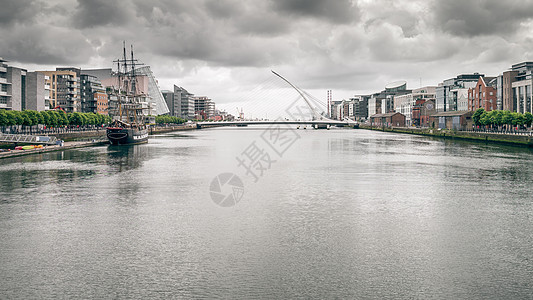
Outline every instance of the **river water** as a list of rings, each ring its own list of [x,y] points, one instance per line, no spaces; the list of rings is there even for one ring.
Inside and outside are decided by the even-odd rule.
[[[316,130],[277,130],[247,127],[209,129],[160,135],[151,138],[148,144],[126,147],[103,146],[0,160],[0,298],[269,298],[381,298],[516,299],[533,297],[533,153],[530,149],[443,140],[416,136],[348,129]],[[233,195],[221,202],[219,195]]]

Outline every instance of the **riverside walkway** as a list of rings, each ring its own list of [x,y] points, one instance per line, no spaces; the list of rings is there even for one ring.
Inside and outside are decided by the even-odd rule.
[[[106,140],[100,139],[98,140],[78,141],[64,142],[62,146],[58,145],[45,146],[42,148],[38,148],[26,150],[11,150],[4,152],[0,152],[0,159],[27,155],[47,153],[47,152],[60,151],[77,148],[87,147],[106,144],[108,143],[107,138]]]

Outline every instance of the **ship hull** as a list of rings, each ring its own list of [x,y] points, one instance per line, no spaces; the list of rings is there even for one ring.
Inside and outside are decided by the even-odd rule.
[[[125,145],[147,143],[148,141],[148,132],[146,129],[130,128],[116,128],[108,127],[107,130],[107,137],[109,141],[112,145]]]

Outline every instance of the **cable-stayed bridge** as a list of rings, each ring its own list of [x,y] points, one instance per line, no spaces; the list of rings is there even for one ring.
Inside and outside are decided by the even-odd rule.
[[[297,100],[289,104],[284,113],[288,116],[278,118],[274,120],[263,119],[259,120],[255,119],[244,119],[239,111],[239,119],[234,121],[206,122],[200,122],[196,124],[198,128],[229,126],[233,126],[242,127],[250,125],[273,125],[277,124],[294,125],[305,128],[325,129],[329,129],[331,126],[346,127],[344,126],[357,127],[358,123],[350,119],[338,120],[334,120],[328,117],[324,111],[319,107],[325,108],[326,104],[307,93],[290,82],[285,78],[273,70],[272,73],[289,85],[293,90],[297,92],[298,96]]]
[[[318,129],[327,129],[333,126],[343,127],[348,126],[357,127],[358,123],[351,120],[340,121],[338,120],[324,119],[322,120],[246,120],[232,121],[210,122],[201,122],[197,123],[197,128],[205,128],[214,127],[231,126],[244,127],[250,125],[277,125],[281,124],[292,125],[307,126],[311,128]]]

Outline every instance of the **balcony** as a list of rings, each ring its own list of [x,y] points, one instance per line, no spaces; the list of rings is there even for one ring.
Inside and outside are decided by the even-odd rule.
[[[11,96],[11,95],[4,91],[0,91],[0,96]]]
[[[5,78],[0,77],[0,83],[7,83],[7,79]]]
[[[7,68],[3,67],[0,66],[0,72],[7,72]]]
[[[45,90],[50,90],[50,85],[45,84],[44,88],[45,86]]]

